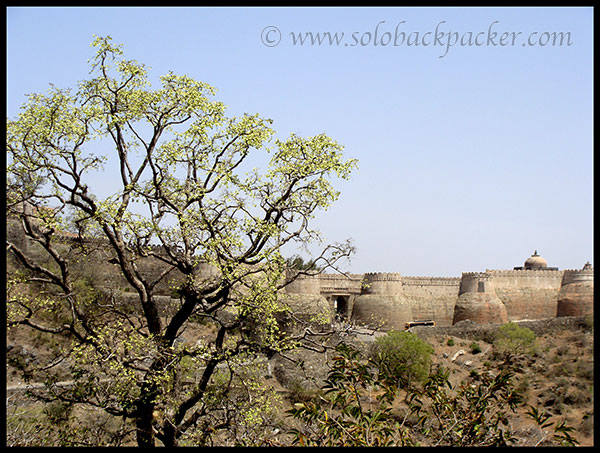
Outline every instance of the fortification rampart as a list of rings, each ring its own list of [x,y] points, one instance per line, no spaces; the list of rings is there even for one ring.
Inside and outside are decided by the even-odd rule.
[[[299,275],[285,287],[282,293],[311,296],[320,305],[335,307],[336,297],[345,297],[348,316],[360,322],[373,318],[388,320],[388,328],[402,328],[405,321],[432,319],[439,325],[449,325],[463,319],[470,319],[480,322],[496,322],[504,317],[509,320],[552,318],[558,316],[577,316],[593,313],[593,269],[589,263],[582,269],[557,270],[553,269],[530,269],[498,270],[488,269],[484,272],[465,272],[459,277],[403,276],[399,273],[387,273]],[[60,252],[85,264],[76,268],[77,276],[92,279],[97,286],[115,291],[126,292],[132,290],[120,271],[118,264],[113,264],[114,254],[106,242],[99,239],[86,239],[86,253],[80,251],[78,235],[70,233],[57,235]],[[50,258],[41,246],[23,235],[22,226],[17,218],[9,218],[7,222],[7,238],[33,258],[43,263]],[[165,264],[157,258],[147,257],[138,259],[137,266],[150,279],[163,273]],[[156,286],[155,294],[166,297],[171,294],[171,282],[181,277],[175,269]],[[218,275],[218,270],[206,264],[199,269],[199,275],[209,277]],[[156,245],[150,248],[155,253],[165,253],[164,247]]]
[[[455,277],[437,277],[407,276],[403,276],[402,279],[402,285],[405,286],[458,286],[460,284],[461,278]]]
[[[288,283],[285,288],[285,292],[289,294],[299,294],[316,295],[320,295],[320,280],[318,275],[314,276],[304,275],[297,275],[296,278]],[[292,278],[293,275],[292,272],[288,272],[288,278]]]
[[[529,269],[525,270],[489,270],[488,272],[493,276],[496,293],[506,307],[509,321],[525,319],[539,319],[555,317],[557,312],[557,300],[564,272],[559,270]]]
[[[402,277],[400,273],[365,273],[364,277],[363,294],[396,295],[402,294]]]
[[[564,271],[558,270],[489,270],[485,272],[493,278],[494,285],[496,289],[505,288],[523,288],[546,289],[559,289],[562,281]]]
[[[319,276],[320,290],[321,294],[336,294],[340,295],[359,294],[362,290],[363,274],[322,274]]]
[[[491,281],[490,275],[488,273],[480,272],[466,272],[462,274],[460,282],[458,295],[466,293],[472,293],[481,292],[490,291],[491,289],[490,283]]]
[[[452,324],[455,305],[461,279],[456,277],[437,277],[407,276],[402,279],[403,298],[411,304],[413,318],[409,321],[418,320],[434,320],[437,325],[443,326]]]
[[[593,269],[591,270],[582,269],[576,270],[570,269],[572,270],[565,270],[562,279],[562,285],[570,284],[570,283],[590,281],[593,282],[594,278],[594,273]]]

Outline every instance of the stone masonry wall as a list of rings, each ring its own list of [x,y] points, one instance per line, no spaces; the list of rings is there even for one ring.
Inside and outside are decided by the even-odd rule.
[[[402,285],[403,297],[413,306],[413,320],[435,320],[436,324],[441,326],[452,325],[454,311],[461,278],[410,277],[402,277]]]
[[[564,271],[554,270],[489,270],[485,272],[492,277],[496,294],[501,301],[505,304],[509,321],[528,319],[542,319],[556,316],[558,296]]]
[[[394,328],[401,328],[404,322],[431,319],[441,326],[450,326],[456,319],[455,314],[458,300],[464,305],[463,309],[475,310],[476,293],[489,293],[503,303],[508,320],[541,319],[559,316],[571,316],[593,312],[593,269],[565,271],[553,270],[491,270],[463,273],[460,278],[404,277],[399,273],[333,274],[323,274],[316,276],[301,276],[285,287],[285,293],[326,297],[331,306],[333,298],[340,295],[349,296],[349,316],[360,322],[374,319],[388,319]],[[116,292],[130,292],[131,288],[121,273],[118,265],[108,262],[114,257],[111,249],[99,242],[90,244],[90,254],[81,258],[81,265],[75,268],[76,274],[94,281],[95,286]],[[47,254],[39,245],[25,239],[17,219],[7,219],[7,238],[37,260],[48,262]],[[165,265],[158,259],[146,258],[139,261],[139,268],[149,277],[160,275]],[[174,270],[156,286],[155,294],[166,297],[171,295],[172,282],[181,277]],[[60,247],[61,252],[75,256],[80,252],[73,245],[73,238],[65,236]],[[8,264],[14,264],[11,254],[7,252]],[[562,309],[558,310],[558,300],[562,301]],[[459,299],[465,292],[472,295]]]

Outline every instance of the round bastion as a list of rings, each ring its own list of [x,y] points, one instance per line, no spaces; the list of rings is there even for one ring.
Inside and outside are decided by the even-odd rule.
[[[564,272],[561,286],[558,296],[557,312],[556,317],[593,315],[594,287],[594,273],[593,268],[588,261],[581,270],[567,270]]]
[[[366,273],[364,276],[362,293],[355,298],[352,314],[352,319],[358,323],[379,326],[382,330],[399,329],[403,329],[405,323],[413,320],[412,306],[410,302],[405,299],[402,294],[402,278],[400,273]]]
[[[468,292],[460,295],[457,300],[454,312],[453,325],[464,320],[471,320],[481,324],[502,324],[508,322],[507,311],[505,305],[493,292]]]
[[[402,278],[400,273],[366,273],[364,275],[362,292],[365,294],[380,294],[387,295],[402,294]]]
[[[493,324],[506,323],[508,319],[507,311],[505,305],[498,297],[494,290],[492,277],[487,273],[463,273],[459,294],[455,306],[454,311],[453,324],[465,320],[471,320],[481,324]]]

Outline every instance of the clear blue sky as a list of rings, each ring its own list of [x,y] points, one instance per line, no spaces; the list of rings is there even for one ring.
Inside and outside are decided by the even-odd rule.
[[[593,261],[593,10],[589,8],[45,8],[7,8],[7,116],[15,119],[27,93],[45,92],[50,82],[61,88],[73,87],[88,75],[87,60],[93,56],[92,35],[109,36],[124,45],[125,55],[150,66],[153,80],[169,71],[188,75],[217,87],[217,98],[228,105],[230,114],[257,113],[273,119],[278,135],[326,133],[345,146],[345,155],[359,159],[359,170],[350,181],[338,185],[343,194],[335,205],[316,219],[321,230],[330,242],[352,237],[358,251],[345,270],[352,272],[398,272],[408,276],[460,276],[462,272],[519,267],[536,248],[552,267],[581,268],[586,261]],[[338,34],[339,42],[301,45],[292,38],[306,32]],[[550,42],[562,32],[563,44]],[[448,48],[449,38],[459,41]]]

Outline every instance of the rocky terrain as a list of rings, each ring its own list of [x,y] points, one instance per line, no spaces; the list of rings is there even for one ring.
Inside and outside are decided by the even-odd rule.
[[[594,395],[593,382],[593,323],[590,318],[567,317],[533,321],[522,321],[518,323],[534,331],[536,335],[536,353],[521,357],[512,365],[515,372],[514,383],[524,396],[525,403],[542,408],[552,416],[551,421],[566,420],[567,424],[575,428],[573,435],[582,446],[593,446]],[[450,379],[454,386],[469,379],[473,371],[497,370],[501,363],[495,356],[493,341],[495,332],[500,325],[482,325],[469,321],[462,321],[451,327],[416,327],[411,330],[434,346],[433,366],[443,366],[451,371]],[[30,331],[16,331],[10,330],[7,339],[7,415],[17,412],[19,407],[27,404],[21,395],[24,383],[14,366],[21,362],[32,363],[43,363],[48,349],[54,346],[40,341],[40,337]],[[313,382],[281,357],[274,357],[270,362],[269,372],[265,377],[265,385],[274,387],[281,395],[279,423],[283,425],[273,440],[285,441],[285,427],[294,423],[283,414],[295,402],[316,396],[321,378]],[[517,445],[544,445],[553,434],[548,430],[544,431],[536,427],[532,420],[524,416],[526,409],[525,405],[516,412],[510,422],[519,440]],[[304,353],[296,355],[303,360],[310,375],[322,378],[326,376],[328,366],[322,354],[312,353]],[[385,333],[363,330],[362,334],[350,335],[340,338],[358,345],[366,351],[373,339]],[[202,335],[202,330],[188,333],[193,336]]]
[[[565,317],[540,320],[520,321],[519,325],[531,329],[536,335],[536,352],[519,358],[513,363],[514,383],[523,396],[524,404],[510,420],[512,429],[516,431],[517,446],[547,445],[553,433],[550,429],[540,430],[525,413],[529,405],[538,407],[549,413],[553,422],[564,420],[576,430],[573,434],[581,446],[593,446],[594,403],[593,322],[591,318],[575,317]],[[451,370],[450,380],[454,388],[463,382],[469,382],[471,373],[487,371],[497,372],[503,362],[495,356],[494,335],[500,325],[482,325],[466,319],[450,327],[415,327],[410,329],[433,346],[432,367],[442,366]],[[283,362],[275,363],[275,378],[270,383],[285,392],[289,403],[311,398],[316,393],[316,386]],[[310,372],[325,376],[327,368],[320,356],[305,353],[301,356]],[[384,332],[376,332],[371,335],[365,334],[353,336],[347,339],[367,351],[371,342]]]

